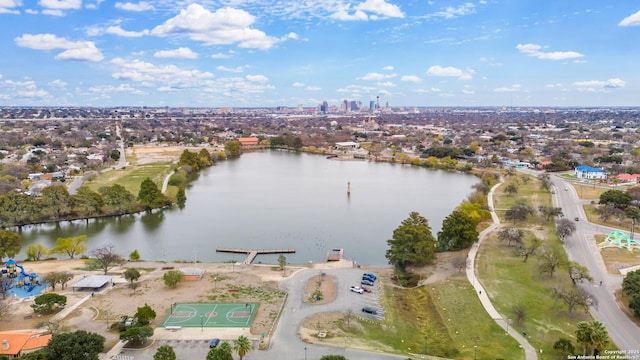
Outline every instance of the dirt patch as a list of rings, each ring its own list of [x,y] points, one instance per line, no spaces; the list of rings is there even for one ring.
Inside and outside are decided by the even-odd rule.
[[[335,300],[337,288],[337,282],[336,277],[322,274],[310,277],[305,285],[304,295],[304,301],[308,303],[319,304],[324,304],[329,303]]]
[[[180,156],[184,150],[188,150],[192,152],[199,152],[203,147],[170,146],[156,146],[152,147],[146,146],[137,146],[130,150],[131,152],[130,156],[135,157],[135,163],[139,165],[162,162],[176,162],[179,160]],[[211,147],[206,149],[211,153],[213,150]]]
[[[309,343],[327,345],[338,347],[345,347],[370,351],[384,351],[393,352],[393,349],[380,343],[373,344],[358,338],[354,333],[358,333],[361,327],[357,317],[353,314],[334,312],[328,313],[320,313],[307,317],[302,323],[299,331],[299,335],[302,341]],[[349,328],[349,332],[344,330]]]

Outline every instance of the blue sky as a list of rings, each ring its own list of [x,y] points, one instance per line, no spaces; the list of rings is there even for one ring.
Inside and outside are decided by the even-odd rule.
[[[0,0],[0,105],[107,106],[132,105],[202,107],[315,106],[326,100],[333,106],[346,99],[368,103],[379,95],[381,105],[387,102],[392,106],[640,106],[640,2],[625,0],[494,0],[470,1],[382,0],[231,0],[227,1],[133,0]]]

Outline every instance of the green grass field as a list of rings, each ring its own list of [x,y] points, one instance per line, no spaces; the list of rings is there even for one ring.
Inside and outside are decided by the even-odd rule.
[[[93,190],[97,191],[100,187],[117,183],[125,187],[128,191],[137,196],[141,184],[144,179],[149,178],[157,184],[160,189],[165,177],[173,171],[173,165],[168,161],[163,163],[153,163],[142,165],[131,165],[121,169],[107,171],[100,174],[85,183]]]
[[[516,319],[512,306],[517,305],[525,309],[526,316],[521,324],[512,322],[511,326],[522,332],[526,332],[529,342],[536,348],[547,354],[554,354],[553,345],[560,337],[575,338],[576,324],[580,321],[591,320],[591,316],[580,308],[569,314],[565,305],[552,297],[550,287],[559,287],[570,288],[572,284],[565,268],[559,268],[553,277],[541,273],[538,268],[538,260],[535,255],[525,263],[521,257],[516,255],[513,247],[509,247],[497,239],[497,232],[493,232],[484,240],[476,260],[477,274],[497,310],[506,318]],[[522,228],[528,238],[535,236],[541,240],[543,247],[558,250],[566,258],[562,245],[555,234],[553,220],[547,221],[539,215],[530,216],[527,221],[514,224],[504,220],[504,210],[499,215],[504,226]],[[518,182],[519,193],[510,197],[504,193],[505,186],[516,178],[508,178],[495,194],[498,203],[502,204],[501,208],[508,208],[523,197],[537,211],[538,205],[551,205],[550,193],[540,189],[539,181],[532,179],[528,183]]]
[[[426,354],[457,359],[472,359],[475,351],[477,358],[516,359],[524,359],[524,354],[518,343],[505,333],[489,316],[481,305],[471,285],[462,272],[448,279],[414,289],[406,289],[390,286],[384,288],[385,321],[376,321],[360,320],[360,327],[347,330],[354,336],[364,339],[371,343],[381,343],[382,348],[392,348],[402,354],[422,354],[426,347]]]

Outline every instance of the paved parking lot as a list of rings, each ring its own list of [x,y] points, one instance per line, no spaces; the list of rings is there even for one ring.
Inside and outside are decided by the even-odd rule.
[[[348,285],[339,289],[340,294],[341,293],[346,291],[348,293],[343,296],[348,296],[351,301],[353,313],[367,318],[378,319],[384,319],[384,309],[381,305],[380,300],[380,288],[379,281],[376,281],[373,286],[361,285],[362,275],[365,271],[355,271],[344,272],[339,275]],[[365,286],[371,290],[370,294],[366,292],[362,294],[357,293],[350,290],[350,286]],[[362,307],[370,307],[378,311],[375,315],[362,312]],[[344,282],[339,281],[339,284]]]

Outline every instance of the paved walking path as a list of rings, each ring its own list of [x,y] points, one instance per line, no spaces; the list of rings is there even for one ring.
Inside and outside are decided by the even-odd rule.
[[[476,278],[475,271],[475,259],[478,249],[486,235],[500,225],[500,220],[493,209],[491,212],[493,224],[479,234],[479,240],[471,248],[468,255],[469,261],[466,270],[466,274],[468,279],[472,284],[483,306],[487,312],[494,320],[501,327],[512,337],[519,342],[521,348],[525,349],[525,359],[532,360],[538,359],[536,349],[519,333],[509,326],[505,317],[499,314],[491,302],[485,290]],[[495,189],[503,183],[501,182],[491,189],[488,195],[488,202],[489,206],[493,207],[493,194]]]

